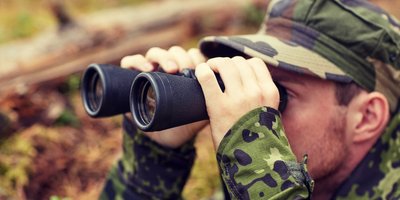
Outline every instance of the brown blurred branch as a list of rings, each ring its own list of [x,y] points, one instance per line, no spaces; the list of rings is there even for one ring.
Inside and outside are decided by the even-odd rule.
[[[62,30],[68,27],[69,26],[73,26],[75,23],[71,16],[70,15],[67,11],[65,7],[64,0],[50,0],[49,5],[51,11],[55,17],[58,23],[59,29]]]
[[[31,84],[53,79],[73,73],[81,71],[90,63],[117,63],[123,56],[136,53],[140,53],[153,46],[165,47],[177,44],[181,44],[196,35],[212,34],[218,32],[227,31],[241,20],[244,11],[243,7],[247,5],[243,0],[223,0],[216,2],[212,0],[189,0],[185,1],[175,0],[170,0],[148,4],[138,7],[121,8],[97,13],[75,21],[79,25],[66,28],[60,32],[56,31],[47,32],[30,41],[16,44],[11,44],[0,47],[0,91],[14,91],[21,86],[27,86]],[[73,23],[72,19],[65,11],[60,1],[56,0],[53,9],[61,24]]]

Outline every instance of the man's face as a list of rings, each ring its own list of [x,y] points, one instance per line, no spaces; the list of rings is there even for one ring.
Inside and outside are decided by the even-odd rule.
[[[278,82],[287,89],[288,97],[287,107],[282,114],[282,118],[285,131],[292,149],[299,161],[301,161],[304,155],[308,153],[308,168],[313,179],[317,181],[335,173],[341,166],[347,155],[349,144],[345,131],[345,118],[346,108],[338,105],[335,95],[335,86],[332,82],[309,76],[306,76],[288,72],[277,68],[269,67],[271,73],[274,80]]]

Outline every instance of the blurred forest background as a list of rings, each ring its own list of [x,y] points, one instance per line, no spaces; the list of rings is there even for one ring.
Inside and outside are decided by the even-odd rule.
[[[196,46],[199,39],[206,35],[249,33],[255,32],[264,14],[264,7],[261,1],[226,0],[217,1],[211,0],[146,0],[0,0],[0,199],[36,199],[97,199],[108,171],[121,153],[121,116],[103,119],[92,119],[87,116],[83,108],[79,91],[81,73],[89,63],[109,63],[117,65],[122,57],[130,54],[143,53],[152,46],[168,47],[172,45],[180,45],[188,48]],[[220,185],[213,147],[208,133],[201,133],[196,142],[198,156],[189,181],[185,188],[184,195],[185,199],[208,199],[221,197]]]
[[[108,63],[117,65],[122,57],[131,54],[144,53],[149,47],[156,46],[166,48],[172,45],[180,45],[188,48],[196,46],[199,39],[207,35],[223,35],[255,33],[265,14],[265,0],[259,0],[135,0],[0,0],[0,199],[20,200],[29,199],[97,199],[108,171],[121,153],[121,116],[104,119],[90,119],[83,109],[79,92],[81,73],[89,63]],[[213,147],[208,133],[202,132],[196,140],[197,158],[189,181],[184,190],[184,199],[221,199],[220,185]],[[400,16],[400,0],[373,0],[395,15]]]

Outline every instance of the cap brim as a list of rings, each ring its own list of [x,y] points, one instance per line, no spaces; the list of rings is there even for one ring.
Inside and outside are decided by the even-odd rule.
[[[243,54],[252,57],[257,57],[263,60],[270,65],[301,74],[307,74],[320,77],[320,78],[330,80],[341,82],[351,82],[352,79],[346,75],[343,71],[331,62],[318,54],[310,50],[292,42],[285,41],[272,36],[261,34],[256,34],[254,35],[243,35],[227,37],[225,36],[210,36],[201,40],[200,45],[200,49],[204,55],[210,58],[212,57],[229,56],[229,57]]]

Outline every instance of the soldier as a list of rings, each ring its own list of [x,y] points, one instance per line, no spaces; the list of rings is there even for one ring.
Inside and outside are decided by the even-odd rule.
[[[157,48],[150,49],[145,56],[137,55],[125,57],[121,62],[121,66],[146,71],[154,70],[156,62],[169,74],[185,68],[196,66],[196,74],[204,93],[210,120],[191,124],[155,133],[140,133],[127,116],[124,121],[124,155],[110,174],[101,197],[105,199],[178,199],[190,171],[195,156],[193,141],[197,132],[209,122],[223,182],[232,199],[369,199],[400,199],[400,108],[399,103],[400,87],[400,26],[396,20],[378,8],[362,0],[283,0],[270,2],[265,20],[258,34],[226,37],[207,37],[200,42],[200,50],[194,49],[186,51],[179,47],[173,47],[168,50]],[[281,114],[278,110],[280,96],[274,81],[286,88],[288,99],[286,107]],[[219,73],[226,87],[225,91],[220,90],[213,72]]]

